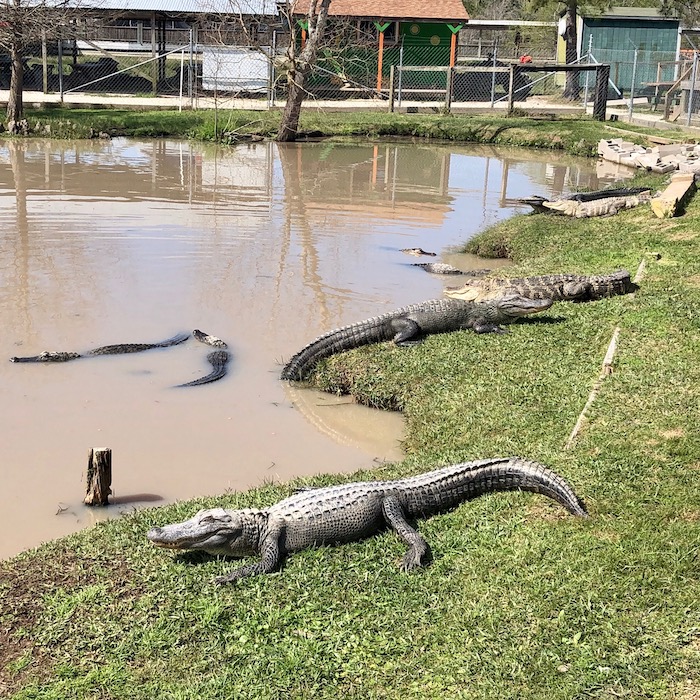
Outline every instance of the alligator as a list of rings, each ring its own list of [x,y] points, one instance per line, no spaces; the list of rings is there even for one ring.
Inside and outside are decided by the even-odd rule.
[[[644,194],[650,194],[650,189],[647,187],[633,187],[629,188],[611,188],[589,192],[574,193],[556,200],[549,200],[545,197],[537,195],[533,195],[526,198],[519,198],[519,202],[530,205],[537,213],[550,213],[557,208],[548,206],[565,202],[587,203],[612,198],[619,198],[632,197]]]
[[[543,311],[551,306],[552,299],[529,299],[516,294],[504,294],[492,299],[474,302],[457,299],[434,299],[400,308],[394,311],[330,331],[310,343],[292,357],[282,370],[281,378],[288,380],[304,380],[320,360],[335,354],[370,344],[392,340],[399,346],[408,346],[420,343],[424,335],[448,332],[470,328],[478,333],[506,331],[498,325],[513,322],[519,317]]]
[[[203,510],[187,521],[150,529],[146,537],[156,546],[178,550],[199,550],[210,554],[236,557],[261,556],[259,562],[243,566],[216,579],[217,583],[230,583],[249,576],[272,573],[278,569],[287,554],[313,546],[349,542],[369,537],[388,526],[409,546],[400,567],[406,572],[427,565],[431,557],[429,545],[409,522],[453,509],[463,502],[487,493],[502,491],[528,491],[542,494],[556,501],[573,515],[588,517],[585,506],[564,478],[538,462],[512,457],[478,460],[454,465],[399,480],[358,482],[327,487],[303,489],[266,509],[227,510],[222,508]]]
[[[453,266],[446,263],[412,263],[411,266],[418,267],[432,274],[451,275],[464,275],[478,277],[488,274],[491,270],[487,269],[477,269],[466,271],[461,270]]]
[[[207,344],[213,347],[224,349],[228,347],[227,343],[221,339],[215,336],[205,333],[198,329],[194,329],[192,333],[193,337],[197,340],[205,344]]]
[[[117,354],[135,353],[157,348],[165,348],[183,343],[190,337],[189,333],[182,333],[164,341],[155,343],[137,343],[110,345],[96,348],[83,353],[65,352],[53,352],[45,351],[36,356],[20,357],[14,357],[10,358],[10,362],[64,362],[84,357]]]
[[[600,216],[612,216],[623,210],[633,208],[651,201],[651,193],[649,191],[634,195],[607,198],[599,200],[580,202],[565,200],[561,200],[553,202],[543,202],[544,207],[556,213],[576,218],[588,218]]]
[[[213,370],[209,374],[195,380],[183,384],[177,385],[178,388],[183,387],[189,387],[202,385],[216,381],[224,377],[227,372],[227,365],[231,357],[229,352],[225,350],[218,350],[208,354],[207,359],[212,366]]]
[[[400,249],[400,253],[401,252],[415,256],[430,256],[435,257],[437,254],[433,252],[426,251],[419,247]]]
[[[490,296],[494,293],[514,294],[533,299],[550,299],[554,301],[564,301],[585,302],[635,292],[639,287],[630,280],[630,274],[627,270],[621,269],[611,273],[596,275],[566,274],[557,274],[520,278],[500,278],[474,279],[460,287],[445,288],[444,294],[450,298],[469,300],[478,300],[483,295]]]

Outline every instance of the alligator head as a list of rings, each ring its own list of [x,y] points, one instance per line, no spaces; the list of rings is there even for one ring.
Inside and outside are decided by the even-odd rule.
[[[516,294],[509,293],[501,296],[496,296],[495,300],[499,313],[511,320],[519,317],[536,313],[547,309],[551,307],[553,303],[553,299],[531,299],[520,296]]]
[[[153,527],[147,533],[147,538],[158,547],[180,550],[199,550],[210,554],[240,557],[254,554],[259,534],[255,525],[254,511],[240,510],[226,510],[221,508],[200,511],[190,519],[161,527]]]
[[[10,362],[66,362],[81,357],[80,353],[66,352],[53,352],[45,351],[36,356],[20,357],[14,357],[10,358]]]

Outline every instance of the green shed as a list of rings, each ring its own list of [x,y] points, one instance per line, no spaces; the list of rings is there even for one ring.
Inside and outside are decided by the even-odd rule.
[[[579,19],[580,56],[584,56],[590,52],[594,61],[611,64],[611,80],[620,91],[629,94],[634,72],[635,93],[646,83],[673,80],[680,43],[680,24],[678,20],[662,16],[659,11],[653,8],[614,7],[601,16],[586,16]]]

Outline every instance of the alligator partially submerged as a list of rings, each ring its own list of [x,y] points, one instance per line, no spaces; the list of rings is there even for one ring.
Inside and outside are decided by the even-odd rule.
[[[411,266],[418,267],[432,274],[449,275],[464,275],[476,277],[480,277],[489,273],[490,269],[477,269],[466,271],[461,270],[447,263],[412,263]]]
[[[446,288],[444,294],[450,298],[469,300],[477,300],[484,295],[490,296],[495,293],[514,294],[533,299],[550,299],[554,301],[564,301],[585,302],[634,292],[639,288],[631,279],[630,274],[627,270],[621,269],[610,273],[598,275],[564,274],[557,274],[519,278],[498,278],[474,279],[459,287]]]
[[[178,385],[176,387],[189,387],[202,385],[216,381],[224,377],[227,372],[227,366],[231,356],[229,352],[225,350],[218,350],[208,354],[207,359],[212,366],[212,370],[209,374],[192,381]]]
[[[206,333],[198,329],[193,329],[192,336],[198,341],[211,346],[223,349],[226,349],[228,346],[226,342],[219,338],[215,336]]]
[[[45,351],[36,356],[18,357],[9,358],[11,362],[26,363],[56,363],[94,356],[123,354],[141,352],[153,349],[171,347],[183,343],[190,337],[190,333],[181,333],[167,340],[156,343],[134,343],[103,346],[82,353],[68,352],[53,352]],[[216,381],[224,377],[227,372],[227,366],[231,357],[230,353],[222,348],[227,348],[227,344],[219,338],[195,329],[191,335],[201,342],[220,349],[207,355],[207,359],[212,366],[212,372],[205,376],[177,386],[182,387],[198,386]]]
[[[401,252],[415,256],[430,256],[435,257],[437,254],[433,252],[426,251],[419,247],[415,247],[411,248],[400,249],[400,253]]]
[[[395,531],[408,547],[400,568],[407,571],[424,566],[430,561],[429,545],[409,522],[453,509],[461,503],[487,493],[502,491],[528,491],[548,496],[574,515],[587,517],[585,506],[564,478],[537,462],[512,457],[479,460],[450,466],[408,478],[389,481],[359,482],[321,488],[304,489],[266,509],[227,510],[220,508],[199,511],[194,517],[183,522],[150,529],[146,535],[152,543],[160,547],[178,550],[200,550],[211,554],[236,557],[261,556],[260,562],[243,566],[217,579],[217,583],[229,583],[252,575],[272,573],[278,569],[286,554],[317,545],[349,542],[368,537],[387,527]]]
[[[504,294],[495,298],[476,302],[457,299],[435,299],[403,307],[391,312],[328,332],[310,343],[292,357],[282,370],[281,378],[288,380],[302,380],[307,377],[319,361],[332,355],[366,345],[393,340],[396,345],[409,346],[421,341],[425,335],[470,329],[478,333],[495,332],[505,332],[499,325],[511,323],[523,316],[543,311],[551,306],[552,299],[529,299],[516,294]]]
[[[83,353],[65,352],[51,352],[45,351],[36,356],[20,357],[14,357],[10,358],[10,362],[64,362],[84,357],[120,354],[135,353],[158,348],[165,348],[183,343],[190,337],[190,333],[181,333],[167,340],[155,343],[136,343],[120,344],[104,346],[89,350]]]

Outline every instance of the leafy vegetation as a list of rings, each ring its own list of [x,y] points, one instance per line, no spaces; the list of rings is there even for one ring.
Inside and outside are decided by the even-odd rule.
[[[495,117],[484,115],[397,114],[382,112],[323,113],[306,110],[302,116],[300,130],[308,137],[395,137],[430,138],[451,141],[534,147],[565,151],[574,155],[595,156],[600,138],[626,138],[641,142],[649,134],[658,134],[659,130],[618,122],[613,126],[583,118],[533,119],[527,116]],[[31,134],[61,138],[87,138],[101,135],[145,137],[177,137],[231,143],[245,137],[272,137],[278,132],[280,115],[275,111],[194,111],[50,108],[26,111]],[[662,131],[664,136],[681,140],[685,137],[680,128]]]
[[[338,355],[322,363],[312,380],[325,390],[351,392],[366,404],[403,409],[408,425],[405,461],[344,478],[386,478],[473,458],[517,453],[543,462],[565,475],[585,500],[593,517],[584,523],[542,497],[525,493],[484,496],[449,513],[419,523],[434,552],[433,566],[409,576],[396,568],[405,547],[392,533],[340,547],[307,550],[291,557],[281,573],[218,588],[211,581],[233,565],[222,559],[170,555],[149,545],[144,535],[149,526],[184,519],[203,506],[261,507],[289,494],[295,485],[338,482],[340,477],[322,477],[144,511],[43,546],[0,565],[0,694],[12,698],[335,698],[562,698],[697,698],[700,694],[700,494],[697,413],[700,402],[700,202],[695,198],[682,218],[658,221],[645,206],[603,219],[573,220],[541,215],[518,216],[484,233],[468,245],[473,251],[505,251],[513,258],[513,275],[565,271],[595,272],[646,264],[638,293],[587,304],[556,304],[548,313],[518,322],[504,335],[477,335],[468,331],[429,337],[421,346],[406,350],[383,344]],[[611,334],[618,324],[621,329],[617,357],[571,449],[563,447],[598,375]],[[349,132],[361,128],[362,118],[336,118]],[[575,124],[563,143],[584,138]],[[434,117],[422,129],[453,121]],[[648,180],[660,188],[662,177]]]

